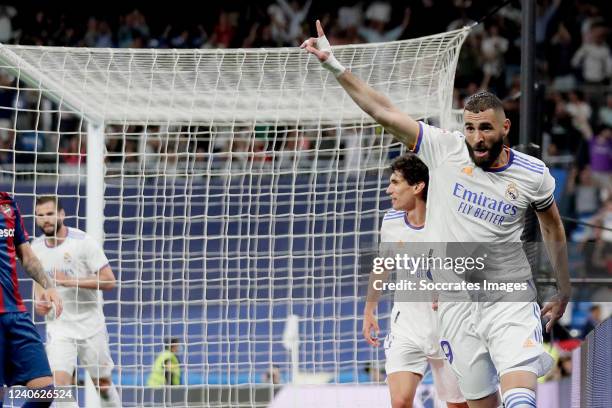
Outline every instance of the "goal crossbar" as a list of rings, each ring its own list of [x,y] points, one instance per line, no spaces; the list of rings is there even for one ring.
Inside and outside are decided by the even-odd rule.
[[[208,50],[120,49],[105,49],[0,45],[0,68],[10,70],[22,81],[64,107],[95,123],[177,123],[208,124],[222,122],[231,116],[234,123],[252,121],[277,123],[284,122],[309,122],[328,123],[370,121],[346,94],[332,76],[322,69],[316,58],[297,48]],[[395,42],[352,45],[334,47],[334,52],[345,65],[374,88],[387,94],[400,109],[414,117],[421,118],[433,109],[447,110],[452,94],[452,82],[461,45],[469,33],[469,27],[431,36]]]

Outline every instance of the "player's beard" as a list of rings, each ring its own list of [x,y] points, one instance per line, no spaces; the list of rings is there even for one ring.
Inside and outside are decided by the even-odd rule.
[[[499,139],[494,142],[491,146],[487,148],[485,142],[480,142],[473,148],[468,141],[465,141],[469,154],[475,165],[479,167],[484,169],[489,168],[493,165],[501,153],[503,149],[503,134],[499,134]],[[485,148],[489,155],[485,158],[477,158],[474,153],[474,150],[479,150]]]
[[[60,221],[59,218],[56,222],[55,229],[50,229],[49,232],[44,227],[42,228],[41,229],[45,236],[48,237],[57,237],[58,234],[63,225],[62,221]]]

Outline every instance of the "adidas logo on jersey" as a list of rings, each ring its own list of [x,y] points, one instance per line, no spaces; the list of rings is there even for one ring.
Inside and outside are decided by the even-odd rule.
[[[523,347],[526,348],[531,348],[536,346],[536,343],[530,338],[527,338],[523,344]]]
[[[464,167],[461,171],[463,171],[461,172],[469,176],[472,176],[474,168],[470,166],[466,166],[468,167]]]
[[[6,229],[0,229],[0,237],[14,237],[15,235],[15,230],[13,229],[8,229],[4,228]]]

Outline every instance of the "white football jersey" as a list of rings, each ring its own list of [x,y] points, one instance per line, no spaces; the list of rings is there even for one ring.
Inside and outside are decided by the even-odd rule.
[[[414,340],[417,344],[421,345],[426,355],[431,356],[439,356],[439,348],[438,319],[436,313],[432,308],[433,299],[425,301],[415,301],[415,299],[422,300],[423,292],[406,290],[396,290],[394,294],[394,304],[391,316],[391,331],[396,335]],[[398,254],[402,256],[407,255],[412,257],[433,256],[428,240],[426,227],[415,227],[409,223],[406,212],[402,211],[389,210],[384,216],[380,232],[381,250],[381,256],[394,257]],[[420,268],[413,274],[406,270],[395,270],[396,283],[403,280],[415,282],[422,280],[431,280],[431,271]]]
[[[56,247],[49,247],[44,236],[37,237],[32,244],[32,249],[41,262],[46,273],[53,277],[54,269],[60,270],[70,277],[84,277],[96,274],[104,267],[109,264],[108,260],[99,244],[83,231],[73,228],[68,228],[67,238]],[[47,319],[47,332],[52,335],[80,339],[89,337],[105,327],[102,293],[98,290],[58,286],[57,289],[63,301],[63,312],[58,319],[51,320]]]
[[[460,132],[451,132],[419,122],[420,130],[414,152],[429,168],[430,181],[428,190],[427,221],[428,232],[431,239],[443,242],[470,242],[502,244],[507,243],[520,243],[526,211],[530,205],[540,212],[548,208],[554,203],[555,181],[545,164],[541,160],[508,148],[509,160],[505,166],[485,170],[475,165],[470,157],[464,135]],[[529,279],[531,275],[524,252],[516,250],[506,250],[492,255],[497,266],[510,263],[523,266],[504,271],[505,277],[516,279]],[[517,244],[508,247],[518,248]],[[517,256],[521,257],[520,261],[515,260]]]

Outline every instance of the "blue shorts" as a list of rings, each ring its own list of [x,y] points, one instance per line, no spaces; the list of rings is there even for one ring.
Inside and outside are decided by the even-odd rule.
[[[24,385],[31,380],[52,375],[42,340],[35,328],[28,312],[10,312],[8,313],[0,313],[0,386],[5,383],[7,386]]]

